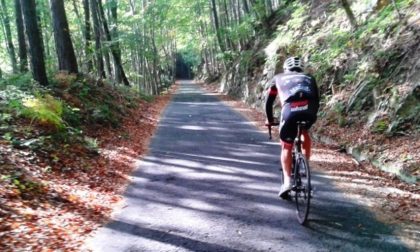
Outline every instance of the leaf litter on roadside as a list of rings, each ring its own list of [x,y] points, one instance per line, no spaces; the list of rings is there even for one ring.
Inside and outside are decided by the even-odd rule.
[[[120,195],[128,182],[129,173],[133,170],[135,162],[146,151],[148,141],[157,125],[160,114],[170,98],[170,93],[156,98],[152,103],[141,102],[140,106],[125,116],[120,128],[116,129],[108,128],[87,128],[89,137],[100,140],[100,154],[93,155],[77,145],[63,145],[58,148],[51,146],[51,152],[37,152],[27,147],[36,142],[26,142],[25,148],[17,149],[10,145],[9,141],[0,140],[0,251],[50,251],[55,250],[76,251],[80,249],[86,236],[108,220],[113,208],[117,207],[121,199]]]

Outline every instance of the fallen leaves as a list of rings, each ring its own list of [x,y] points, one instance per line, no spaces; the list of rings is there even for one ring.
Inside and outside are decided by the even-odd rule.
[[[129,181],[128,176],[134,168],[135,161],[144,154],[147,149],[148,142],[156,127],[161,112],[170,99],[170,94],[158,97],[151,103],[141,102],[140,106],[126,115],[119,129],[87,127],[86,132],[91,137],[99,140],[101,152],[95,155],[86,153],[86,149],[79,145],[63,144],[50,152],[38,152],[28,149],[11,148],[8,141],[0,141],[0,251],[76,251],[80,249],[86,236],[108,220],[113,208],[121,202],[121,193]],[[7,174],[17,174],[18,183],[13,184]],[[32,186],[29,190],[25,190],[28,186]],[[19,188],[16,184],[23,185]]]

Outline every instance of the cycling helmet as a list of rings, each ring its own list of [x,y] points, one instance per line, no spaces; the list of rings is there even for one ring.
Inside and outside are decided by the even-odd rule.
[[[298,57],[290,57],[286,59],[283,65],[283,68],[285,72],[293,71],[302,72],[304,69],[304,65],[302,60]]]

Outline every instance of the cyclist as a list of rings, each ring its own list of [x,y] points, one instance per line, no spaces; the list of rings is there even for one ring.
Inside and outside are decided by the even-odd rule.
[[[266,125],[275,125],[273,114],[273,104],[276,98],[277,94],[279,94],[281,109],[280,129],[281,151],[281,164],[283,172],[284,182],[279,193],[279,197],[286,198],[292,187],[291,175],[292,165],[292,151],[294,140],[297,135],[297,121],[306,121],[307,123],[302,135],[302,150],[308,161],[309,161],[311,150],[311,140],[308,131],[317,118],[317,113],[319,106],[319,99],[318,88],[315,80],[313,76],[304,73],[304,65],[302,61],[299,57],[291,57],[286,59],[283,66],[284,73],[275,75],[269,84],[268,94],[265,105],[266,114],[267,118]]]

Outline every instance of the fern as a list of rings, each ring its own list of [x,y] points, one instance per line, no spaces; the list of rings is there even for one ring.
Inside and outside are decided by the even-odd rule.
[[[52,125],[59,129],[64,128],[64,121],[62,120],[63,108],[63,103],[48,94],[43,96],[37,94],[34,98],[30,98],[23,100],[22,104],[24,107],[22,112],[23,116],[39,121],[40,123]]]

